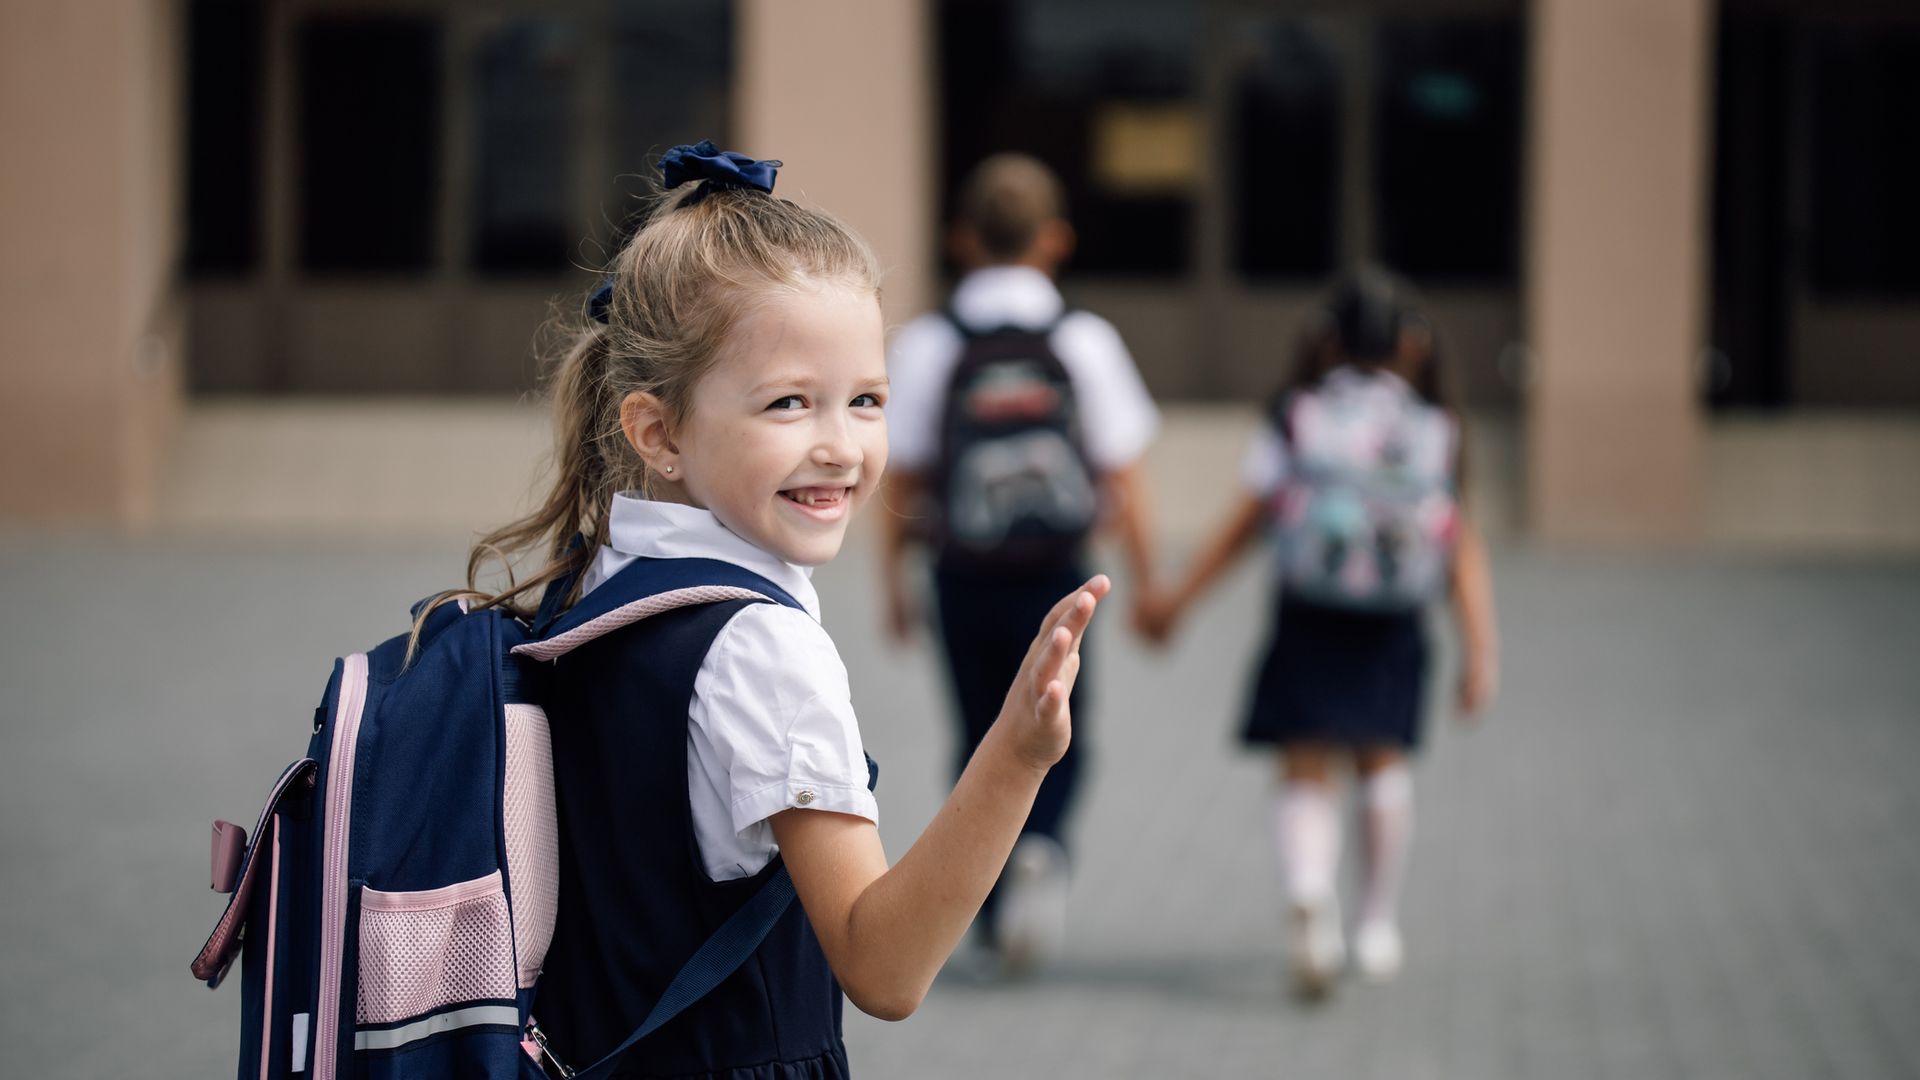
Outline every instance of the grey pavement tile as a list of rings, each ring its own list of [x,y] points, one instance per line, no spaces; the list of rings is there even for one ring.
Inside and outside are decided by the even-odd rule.
[[[1108,612],[1093,669],[1097,702],[1085,728],[1094,768],[1079,818],[1072,932],[1060,966],[1029,983],[998,987],[944,975],[916,1017],[888,1025],[849,1012],[847,1039],[859,1075],[886,1077],[1699,1077],[1920,1076],[1920,928],[1910,916],[1920,885],[1919,793],[1906,774],[1920,746],[1912,702],[1920,699],[1920,564],[1581,555],[1506,549],[1496,559],[1508,665],[1496,713],[1473,728],[1437,721],[1418,773],[1419,838],[1405,907],[1410,969],[1391,987],[1346,986],[1327,1006],[1306,1009],[1285,995],[1280,889],[1268,824],[1272,763],[1231,743],[1249,663],[1265,631],[1266,590],[1257,566],[1243,567],[1164,656],[1141,649]],[[298,750],[330,656],[397,630],[408,604],[459,572],[458,549],[434,543],[9,536],[0,541],[0,586],[20,612],[1,649],[0,847],[10,902],[0,906],[0,931],[15,969],[0,1012],[0,1042],[22,1074],[204,1076],[230,1070],[238,998],[193,987],[184,966],[219,907],[202,885],[206,819],[251,814],[270,775]],[[875,586],[858,547],[818,575],[829,624],[848,662],[867,743],[881,763],[882,836],[896,858],[938,807],[952,768],[942,672],[925,642],[901,651],[880,642]]]

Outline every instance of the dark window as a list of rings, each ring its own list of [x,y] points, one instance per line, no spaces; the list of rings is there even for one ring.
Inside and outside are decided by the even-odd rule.
[[[250,0],[193,0],[187,14],[186,72],[187,108],[185,267],[190,273],[203,276],[241,274],[254,270],[259,259],[262,80],[262,28],[260,5]]]
[[[571,208],[572,73],[581,67],[583,36],[573,24],[544,20],[512,23],[493,31],[480,43],[476,60],[476,167],[474,181],[474,264],[484,272],[499,274],[551,272],[564,269],[569,263],[569,243],[575,228]]]
[[[1206,162],[1194,93],[1197,16],[1194,6],[1133,0],[944,0],[939,10],[945,206],[952,208],[958,183],[975,163],[998,151],[1026,151],[1050,165],[1061,179],[1080,244],[1068,272],[1128,275],[1173,275],[1190,264],[1193,187]]]
[[[1241,27],[1233,37],[1253,51],[1250,64],[1239,75],[1233,102],[1230,175],[1234,212],[1234,261],[1241,274],[1256,279],[1321,277],[1335,266],[1340,174],[1340,78],[1334,50],[1303,21],[1261,21]]]
[[[1790,290],[1789,285],[1788,178],[1791,174],[1789,107],[1793,33],[1790,21],[1770,13],[1746,13],[1729,9],[1718,20],[1715,78],[1715,156],[1712,177],[1712,279],[1710,368],[1706,373],[1711,402],[1717,405],[1778,406],[1789,403]]]
[[[1392,19],[1381,26],[1377,38],[1375,207],[1379,230],[1378,254],[1385,262],[1421,281],[1510,281],[1515,273],[1518,224],[1522,29],[1517,18],[1485,20]]]
[[[1836,297],[1911,293],[1920,289],[1920,148],[1920,30],[1910,26],[1818,26],[1811,31],[1811,102],[1809,279],[1815,292]]]
[[[728,126],[733,78],[733,4],[710,0],[619,0],[614,9],[612,57],[614,100],[610,103],[612,168],[618,176],[617,204],[608,216],[620,225],[621,239],[638,225],[659,155],[671,147],[711,138],[721,147],[761,157],[777,156],[783,147],[733,146]]]
[[[423,18],[342,16],[310,18],[298,29],[301,266],[320,272],[420,272],[434,265],[435,217],[439,203],[440,38],[438,24]]]

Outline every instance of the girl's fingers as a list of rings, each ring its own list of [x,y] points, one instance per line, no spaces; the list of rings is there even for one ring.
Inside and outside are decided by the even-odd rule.
[[[1045,647],[1038,658],[1032,674],[1033,685],[1041,687],[1043,692],[1048,683],[1057,677],[1066,659],[1072,652],[1072,637],[1069,631],[1057,626],[1045,639]]]
[[[1077,677],[1081,668],[1081,654],[1076,650],[1069,654],[1056,677],[1057,682],[1063,685],[1070,694],[1077,681]]]
[[[1047,683],[1037,705],[1036,712],[1040,721],[1049,723],[1059,718],[1065,711],[1069,697],[1069,689],[1058,680]]]
[[[1066,625],[1071,629],[1073,623],[1077,621],[1083,630],[1099,600],[1110,591],[1111,583],[1105,575],[1096,575],[1087,582],[1069,594],[1054,606],[1043,625],[1049,626]]]
[[[1029,650],[1023,660],[1023,668],[1031,666],[1051,639],[1050,630],[1054,628],[1077,600],[1082,590],[1077,590],[1061,598],[1052,608],[1043,619]]]
[[[1063,597],[1052,607],[1043,619],[1040,627],[1023,661],[1023,668],[1033,664],[1050,639],[1049,631],[1074,615],[1083,595],[1091,595],[1096,601],[1110,591],[1111,581],[1104,575],[1096,575],[1084,585]],[[1090,619],[1092,607],[1086,609],[1085,617]]]
[[[1062,620],[1062,625],[1069,629],[1073,636],[1073,645],[1076,649],[1090,624],[1098,602],[1098,596],[1090,591],[1083,591],[1083,599],[1078,600]]]
[[[1019,680],[1015,685],[1044,686],[1055,669],[1046,666],[1046,659],[1060,630],[1068,633],[1064,651],[1076,652],[1099,600],[1110,591],[1111,581],[1104,575],[1096,575],[1083,586],[1059,600],[1049,612],[1023,660]]]

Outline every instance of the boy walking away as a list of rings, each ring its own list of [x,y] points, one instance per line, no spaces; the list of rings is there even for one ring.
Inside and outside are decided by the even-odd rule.
[[[945,310],[910,322],[894,339],[889,366],[890,494],[883,568],[891,632],[904,642],[917,620],[905,574],[905,548],[918,541],[931,547],[938,619],[960,726],[956,771],[963,768],[1001,708],[1000,696],[1022,661],[1031,627],[1061,593],[1084,580],[1088,538],[1100,526],[1118,531],[1137,595],[1146,595],[1151,557],[1139,463],[1160,417],[1117,330],[1097,315],[1067,307],[1053,279],[1075,247],[1058,180],[1044,164],[1026,155],[1000,154],[979,163],[962,187],[948,250],[964,272]],[[980,916],[980,929],[1009,976],[1027,973],[1057,953],[1064,937],[1068,863],[1063,830],[1088,750],[1087,679],[1081,678],[1071,704],[1079,724],[1072,746],[1042,784],[1008,867]]]

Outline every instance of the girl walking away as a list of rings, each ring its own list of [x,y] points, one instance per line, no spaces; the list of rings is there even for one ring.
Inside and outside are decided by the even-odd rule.
[[[1442,401],[1435,338],[1406,285],[1392,275],[1370,268],[1340,283],[1302,340],[1295,376],[1280,392],[1242,461],[1244,495],[1176,590],[1154,600],[1148,622],[1161,636],[1262,533],[1271,535],[1276,558],[1275,623],[1241,733],[1246,744],[1277,747],[1281,784],[1271,810],[1291,913],[1291,962],[1297,989],[1311,997],[1330,991],[1347,957],[1336,884],[1341,844],[1340,776],[1350,767],[1357,773],[1361,811],[1361,889],[1354,935],[1354,963],[1362,977],[1385,981],[1399,972],[1403,952],[1396,908],[1413,829],[1413,787],[1407,759],[1418,743],[1429,663],[1423,607],[1449,592],[1464,654],[1457,703],[1469,715],[1490,703],[1497,680],[1497,645],[1489,572],[1482,543],[1456,503],[1460,449],[1458,420]]]
[[[559,473],[543,506],[476,545],[469,577],[494,558],[538,568],[503,591],[469,599],[525,612],[551,652],[569,644],[566,628],[620,599],[621,606],[581,626],[579,644],[546,671],[559,825],[558,918],[534,1010],[551,1055],[578,1068],[619,1048],[706,939],[788,874],[798,898],[730,976],[622,1056],[613,1075],[834,1079],[848,1073],[840,1029],[841,991],[867,1013],[894,1020],[911,1014],[1001,872],[1047,770],[1066,752],[1081,637],[1109,583],[1099,576],[1072,590],[1043,616],[994,726],[942,809],[900,862],[889,869],[845,668],[821,623],[810,571],[839,552],[849,521],[878,486],[887,458],[887,383],[875,256],[838,220],[771,195],[776,163],[700,145],[673,149],[661,161],[665,192],[646,226],[618,253],[554,379]]]

